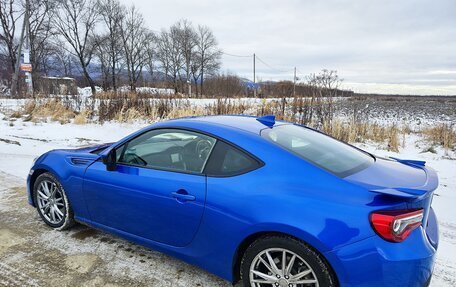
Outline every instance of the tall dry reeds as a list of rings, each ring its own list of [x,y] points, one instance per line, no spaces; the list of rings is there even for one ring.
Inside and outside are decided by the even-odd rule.
[[[340,140],[353,143],[370,141],[382,144],[391,151],[397,151],[404,140],[404,135],[413,132],[407,127],[400,127],[396,125],[386,125],[370,122],[368,112],[354,106],[353,116],[339,117],[334,116],[334,102],[325,98],[299,97],[293,98],[263,99],[257,102],[239,99],[229,99],[221,98],[206,104],[179,97],[154,98],[147,95],[128,93],[121,94],[107,93],[99,93],[96,97],[77,101],[70,98],[37,99],[26,102],[22,110],[16,117],[27,114],[34,119],[47,118],[64,123],[72,120],[77,124],[84,124],[88,122],[101,122],[110,121],[129,122],[137,120],[145,120],[151,122],[168,119],[190,116],[232,114],[260,115],[273,114],[279,119],[306,125],[320,130]],[[440,145],[447,149],[456,149],[456,133],[454,125],[442,124],[434,127],[414,132],[422,132],[433,145]]]
[[[76,112],[72,109],[65,105],[60,99],[56,98],[50,99],[40,99],[28,100],[18,114],[22,116],[27,115],[28,120],[45,120],[49,119],[52,121],[58,121],[63,124],[69,122],[76,116]]]
[[[436,126],[423,129],[422,132],[425,136],[431,143],[435,145],[439,145],[447,149],[452,150],[456,150],[456,126],[448,124],[442,123]]]

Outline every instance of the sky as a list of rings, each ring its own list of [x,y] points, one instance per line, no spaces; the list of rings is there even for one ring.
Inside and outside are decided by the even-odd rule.
[[[143,12],[149,28],[156,31],[166,28],[181,19],[187,19],[196,25],[206,25],[212,29],[224,54],[222,58],[222,72],[229,72],[253,80],[253,53],[257,55],[257,81],[276,80],[293,80],[293,69],[297,66],[297,76],[303,82],[309,74],[325,69],[336,70],[343,81],[343,87],[357,92],[411,94],[456,95],[456,0],[265,0],[121,0],[123,4],[136,6]]]

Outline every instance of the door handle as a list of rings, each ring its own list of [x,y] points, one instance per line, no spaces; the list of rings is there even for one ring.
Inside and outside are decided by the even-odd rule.
[[[176,198],[178,201],[182,202],[191,201],[195,201],[195,196],[188,194],[188,192],[184,190],[178,190],[177,192],[173,192],[171,193],[172,197]]]

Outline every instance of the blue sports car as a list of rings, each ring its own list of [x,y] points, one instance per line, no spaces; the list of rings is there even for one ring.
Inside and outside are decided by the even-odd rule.
[[[29,203],[34,206],[45,223],[56,230],[68,229],[77,221],[171,255],[198,266],[234,283],[242,281],[243,286],[261,287],[348,286],[428,286],[431,279],[438,242],[438,225],[431,204],[434,190],[439,186],[436,172],[420,161],[378,157],[306,127],[275,120],[273,116],[258,117],[236,116],[214,116],[178,119],[154,124],[112,144],[69,150],[55,150],[44,154],[35,161],[27,180]]]

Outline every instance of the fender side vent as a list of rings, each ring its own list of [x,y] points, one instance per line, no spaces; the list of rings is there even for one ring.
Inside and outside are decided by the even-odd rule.
[[[81,158],[73,157],[70,159],[72,164],[77,165],[88,165],[91,161],[92,160],[85,158]]]

